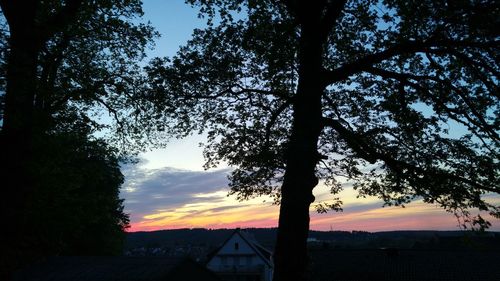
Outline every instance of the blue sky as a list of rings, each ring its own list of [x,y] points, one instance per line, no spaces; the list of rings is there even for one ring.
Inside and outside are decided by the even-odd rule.
[[[160,31],[161,37],[156,42],[156,49],[147,54],[152,57],[157,56],[173,56],[178,49],[178,47],[188,41],[191,36],[193,29],[197,28],[201,28],[205,26],[205,20],[198,18],[198,10],[183,2],[184,0],[144,0],[143,10],[145,11],[144,19],[149,21]]]
[[[149,58],[157,57],[172,56],[176,53],[180,46],[184,44],[190,39],[192,32],[195,28],[202,28],[206,25],[204,20],[199,18],[197,9],[193,8],[182,0],[145,0],[143,8],[145,13],[144,20],[149,21],[160,32],[161,37],[156,40],[155,48],[147,53]],[[149,169],[168,167],[197,171],[203,170],[202,166],[203,162],[202,150],[198,144],[206,139],[202,136],[194,135],[181,140],[175,139],[170,140],[167,148],[163,149],[155,149],[142,155],[147,160],[143,164],[144,168]]]

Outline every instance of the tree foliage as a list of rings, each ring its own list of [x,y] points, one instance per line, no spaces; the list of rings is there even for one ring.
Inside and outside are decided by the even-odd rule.
[[[236,168],[231,175],[231,192],[239,195],[241,199],[264,194],[276,195],[281,204],[277,242],[274,254],[275,262],[274,280],[307,280],[307,238],[309,226],[309,206],[315,200],[312,191],[321,179],[335,195],[343,189],[342,181],[351,183],[361,196],[378,196],[388,205],[402,205],[417,199],[440,206],[456,215],[462,226],[483,229],[490,225],[481,215],[475,216],[470,210],[488,211],[493,217],[500,218],[500,207],[485,200],[487,194],[500,192],[500,117],[498,82],[500,68],[498,64],[500,7],[496,1],[315,0],[271,0],[230,1],[222,0],[189,0],[201,8],[201,16],[208,16],[208,28],[194,31],[193,38],[171,59],[155,59],[147,69],[151,86],[143,98],[153,101],[147,114],[162,112],[166,126],[181,133],[196,130],[208,132],[208,143],[205,148],[206,166],[210,167],[223,160]],[[328,206],[338,209],[340,200],[319,204],[318,211],[325,211]]]
[[[27,210],[28,225],[30,230],[26,241],[35,255],[116,255],[121,253],[125,235],[124,230],[128,227],[129,219],[123,210],[123,200],[119,198],[119,191],[124,179],[120,169],[120,164],[116,149],[111,148],[103,140],[95,139],[91,134],[91,127],[76,116],[74,112],[66,112],[57,119],[57,127],[52,132],[36,140],[36,147],[40,146],[35,156],[31,167],[35,175],[36,183],[32,206]]]
[[[156,34],[151,26],[140,22],[142,11],[140,0],[106,1],[0,1],[3,13],[0,52],[0,96],[2,100],[0,115],[2,126],[0,134],[5,167],[2,171],[3,191],[10,200],[2,208],[10,227],[0,241],[6,249],[2,253],[0,277],[22,263],[44,255],[107,255],[120,253],[126,227],[129,221],[118,195],[123,179],[119,166],[121,153],[131,151],[129,144],[138,144],[145,140],[143,132],[136,129],[142,125],[135,123],[132,114],[139,105],[131,98],[141,78],[139,64]],[[19,57],[32,59],[18,62]]]
[[[342,177],[353,183],[361,196],[374,195],[391,204],[401,205],[420,198],[429,203],[436,203],[472,223],[483,222],[480,216],[471,221],[467,210],[477,208],[498,217],[500,209],[484,200],[485,193],[499,193],[499,131],[500,125],[498,85],[498,34],[499,5],[493,1],[343,1],[320,1],[316,4],[307,4],[303,1],[207,1],[190,1],[202,7],[202,13],[213,22],[208,28],[195,31],[191,40],[172,59],[156,59],[148,68],[151,84],[148,98],[155,101],[156,110],[166,113],[166,122],[179,131],[196,130],[208,132],[208,143],[205,148],[206,167],[211,167],[223,160],[236,167],[231,176],[231,190],[243,199],[253,195],[278,194],[285,170],[287,147],[290,142],[297,88],[300,81],[300,37],[304,32],[308,9],[321,9],[323,18],[311,27],[319,36],[324,36],[321,74],[317,80],[323,90],[321,99],[322,129],[318,144],[316,175],[331,187],[333,194],[343,189],[338,179]],[[170,118],[177,118],[179,122],[172,122]]]
[[[145,50],[152,45],[152,39],[157,35],[149,24],[140,23],[139,18],[142,14],[141,1],[101,1],[81,10],[75,22],[62,32],[53,37],[46,45],[40,57],[41,72],[39,77],[41,102],[40,106],[44,112],[54,113],[60,111],[65,111],[68,105],[84,113],[97,129],[108,132],[106,137],[122,150],[127,150],[135,141],[147,141],[144,137],[144,132],[139,130],[132,113],[141,106],[134,101],[132,96],[136,91],[141,78],[139,62],[145,57]]]
[[[129,152],[142,146],[144,142],[148,142],[145,131],[137,129],[146,127],[134,116],[134,112],[139,110],[141,105],[131,96],[138,90],[138,85],[142,82],[140,73],[141,69],[139,63],[145,58],[145,50],[153,46],[153,40],[157,35],[150,23],[141,23],[142,9],[142,1],[104,1],[83,3],[73,19],[56,28],[54,32],[42,42],[38,56],[37,87],[33,102],[38,119],[44,120],[35,125],[41,128],[51,125],[49,116],[65,111],[67,106],[73,107],[81,112],[95,128],[105,132],[104,136],[122,150]],[[37,10],[34,21],[41,22],[38,32],[44,29],[43,24],[76,1],[45,1]],[[8,47],[5,43],[2,47],[3,69],[7,66]],[[2,29],[3,42],[7,43],[9,39],[8,24],[4,22],[6,28]],[[2,81],[6,80],[6,73],[2,72]]]

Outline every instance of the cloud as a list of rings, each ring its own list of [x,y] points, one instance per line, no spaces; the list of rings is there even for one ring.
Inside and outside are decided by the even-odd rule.
[[[191,204],[202,203],[209,201],[214,203],[222,201],[228,190],[228,184],[227,175],[230,170],[226,169],[211,171],[192,171],[176,169],[167,167],[153,170],[143,169],[140,164],[133,165],[123,165],[122,172],[125,176],[125,181],[120,194],[125,201],[125,211],[131,214],[131,218],[132,222],[138,221],[149,215],[156,215],[160,218],[160,214],[175,210],[189,203]],[[212,194],[209,198],[205,194]]]
[[[278,215],[278,207],[262,201],[273,202],[267,198],[257,198],[242,202],[238,201],[235,196],[228,196],[229,189],[227,176],[231,170],[225,169],[210,171],[193,171],[177,169],[168,167],[156,169],[147,169],[144,161],[134,165],[122,165],[122,172],[126,179],[121,191],[121,196],[124,200],[125,211],[131,215],[131,231],[142,230],[151,230],[173,228],[196,227],[218,228],[222,227],[243,226],[265,227],[271,224],[275,227]]]
[[[436,230],[457,230],[457,224],[454,217],[439,207],[427,204],[420,201],[409,203],[406,208],[396,207],[388,207],[382,208],[374,204],[359,205],[352,208],[345,208],[344,213],[330,213],[326,215],[315,214],[311,214],[311,225],[317,229],[327,229],[332,228],[336,230],[357,230],[374,231],[397,230],[421,230],[425,229]]]
[[[121,194],[125,201],[125,211],[131,214],[132,231],[198,227],[213,228],[252,227],[276,227],[279,215],[279,206],[271,205],[272,199],[264,197],[257,198],[242,202],[237,201],[235,196],[228,196],[228,183],[227,176],[231,169],[208,171],[193,171],[170,168],[148,169],[143,162],[136,165],[126,165],[121,168],[126,178]],[[338,196],[344,203],[344,212],[338,213],[318,214],[311,207],[311,229],[323,230],[335,229],[377,231],[399,229],[457,229],[454,217],[436,206],[429,205],[418,200],[410,204],[405,208],[392,207],[382,208],[383,202],[376,197],[356,198],[357,192],[349,185],[336,196],[332,196],[326,186],[320,184],[315,190],[316,202],[325,201]],[[493,225],[492,230],[500,230],[500,220],[492,220]],[[498,204],[500,196],[493,195],[488,198],[490,202]]]

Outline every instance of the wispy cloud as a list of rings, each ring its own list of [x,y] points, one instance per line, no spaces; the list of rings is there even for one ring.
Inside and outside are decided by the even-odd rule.
[[[127,179],[120,194],[125,200],[125,211],[131,214],[132,231],[200,227],[212,228],[253,227],[276,227],[279,215],[279,206],[271,204],[270,198],[257,198],[239,203],[234,196],[228,196],[228,183],[227,176],[230,170],[226,169],[211,171],[192,171],[169,168],[145,169],[140,165],[128,165],[121,168]],[[457,224],[453,216],[437,207],[428,205],[420,201],[413,202],[405,208],[396,207],[382,208],[382,202],[376,198],[356,198],[357,192],[348,186],[338,195],[344,203],[344,212],[340,213],[331,212],[327,214],[317,214],[311,207],[311,228],[322,230],[334,229],[339,230],[357,230],[376,231],[400,229],[456,229]],[[327,200],[332,197],[329,193],[328,188],[321,184],[314,190],[317,201]],[[500,230],[500,222],[494,219],[492,230]],[[498,196],[493,196],[491,200],[500,200]]]
[[[153,169],[155,170],[144,169],[139,165],[128,165],[121,168],[126,178],[121,193],[121,197],[125,199],[125,210],[131,214],[132,222],[138,221],[145,216],[174,210],[188,203],[194,204],[206,202],[208,198],[212,202],[221,201],[220,197],[207,198],[199,195],[213,193],[219,191],[227,190],[227,169],[208,172],[198,171],[191,171],[169,168]]]

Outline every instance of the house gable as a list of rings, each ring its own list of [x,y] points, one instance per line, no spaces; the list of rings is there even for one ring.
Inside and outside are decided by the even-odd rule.
[[[271,253],[263,247],[248,233],[236,229],[231,235],[212,255],[207,264],[207,268],[213,271],[220,276],[224,280],[250,280],[269,281],[272,279],[273,269],[271,257]]]
[[[260,264],[272,267],[270,259],[270,253],[261,246],[254,242],[238,229],[236,229],[233,233],[222,245],[209,260],[207,264],[208,267],[211,267],[228,264],[227,263],[233,264],[238,262],[242,263],[250,263],[256,265]],[[238,258],[238,261],[234,260]]]
[[[236,254],[244,255],[255,254],[255,251],[251,245],[237,232],[235,232],[222,246],[217,253],[218,255],[231,254],[231,255]]]

